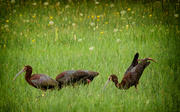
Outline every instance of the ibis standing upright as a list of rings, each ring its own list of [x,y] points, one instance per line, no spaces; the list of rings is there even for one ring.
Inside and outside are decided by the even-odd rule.
[[[132,86],[135,86],[137,92],[137,86],[139,82],[139,80],[144,70],[150,63],[151,62],[147,60],[150,60],[155,62],[157,61],[155,61],[151,58],[147,57],[149,58],[142,59],[138,59],[139,55],[137,52],[132,62],[128,69],[126,71],[123,77],[121,82],[119,84],[118,78],[117,76],[113,74],[109,76],[108,81],[105,83],[104,90],[106,86],[109,82],[110,81],[112,80],[117,88],[122,89],[128,89]],[[139,64],[138,61],[141,61]]]
[[[53,79],[47,75],[43,74],[35,74],[31,76],[32,72],[32,70],[33,70],[31,66],[27,65],[15,76],[14,80],[15,82],[15,80],[19,74],[20,74],[25,71],[26,71],[25,78],[28,83],[32,86],[38,89],[44,90],[51,89],[52,89],[58,86],[58,82]]]

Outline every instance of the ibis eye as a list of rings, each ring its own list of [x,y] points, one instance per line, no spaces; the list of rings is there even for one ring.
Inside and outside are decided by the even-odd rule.
[[[22,68],[24,69],[25,72],[27,69],[27,67]]]

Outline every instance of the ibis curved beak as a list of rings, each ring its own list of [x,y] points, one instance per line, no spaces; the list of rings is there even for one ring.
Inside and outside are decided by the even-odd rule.
[[[155,61],[153,62],[157,63],[154,59],[150,58],[145,58],[148,60]],[[142,61],[146,59],[144,59],[138,59],[138,61]]]
[[[150,58],[147,59],[153,61],[156,63],[157,63],[154,59]]]
[[[103,93],[105,90],[105,88],[110,81],[109,79],[108,79],[104,86]]]
[[[15,77],[13,80],[14,82],[15,80],[18,76],[19,75],[26,70],[24,69],[22,69]]]

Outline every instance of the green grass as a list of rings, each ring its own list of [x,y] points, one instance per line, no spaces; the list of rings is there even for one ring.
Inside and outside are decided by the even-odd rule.
[[[176,14],[180,15],[179,6],[179,2],[168,2],[167,0],[150,2],[145,1],[133,1],[127,0],[110,2],[112,1],[100,2],[96,4],[92,1],[68,2],[60,1],[60,5],[55,5],[58,2],[48,1],[49,5],[44,7],[44,1],[36,2],[38,5],[32,5],[33,2],[21,2],[17,1],[13,3],[3,0],[0,3],[1,11],[0,15],[1,17],[0,21],[1,25],[0,34],[0,64],[0,83],[1,87],[0,98],[0,111],[10,111],[25,112],[29,111],[38,112],[46,112],[66,111],[81,112],[85,111],[90,112],[97,112],[104,111],[108,112],[125,111],[147,112],[175,111],[179,110],[180,93],[179,74],[180,70],[179,66],[180,54],[179,48],[180,44],[180,39],[179,35],[180,31],[179,26],[178,17],[173,16]],[[43,73],[48,75],[53,78],[63,71],[74,69],[83,69],[96,71],[100,73],[88,87],[81,85],[75,88],[69,87],[58,90],[44,92],[32,87],[25,81],[24,76],[25,73],[20,75],[14,83],[13,78],[25,65],[31,65],[33,68],[33,73]],[[120,90],[116,88],[112,82],[106,87],[106,91],[103,93],[103,87],[110,74],[116,74],[121,81],[123,75],[130,64],[136,52],[139,52],[141,58],[152,57],[157,63],[152,62],[145,70],[140,80],[138,87],[138,94],[133,86],[128,90]],[[48,24],[51,20],[55,23],[52,25]],[[126,11],[126,14],[121,14],[121,11]],[[90,46],[95,48],[89,51]],[[77,41],[82,38],[81,42]],[[118,43],[117,39],[121,40]],[[114,29],[118,29],[116,32]],[[46,96],[41,96],[43,94]]]

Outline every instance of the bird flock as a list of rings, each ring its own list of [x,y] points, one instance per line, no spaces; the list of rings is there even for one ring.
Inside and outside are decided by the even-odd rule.
[[[76,87],[74,86],[82,84],[87,85],[85,84],[89,85],[92,82],[95,77],[99,75],[99,72],[92,71],[86,70],[69,70],[62,72],[59,74],[57,76],[55,80],[48,76],[49,75],[41,74],[35,74],[31,75],[33,70],[31,66],[30,65],[26,65],[15,77],[13,80],[15,81],[15,80],[22,72],[26,72],[25,77],[26,81],[32,86],[38,89],[44,90],[45,91],[48,89],[53,89],[58,88],[58,90],[62,89],[62,88],[67,86],[71,86]],[[108,81],[105,83],[103,92],[104,90],[105,92],[105,88],[110,81],[112,81],[118,89],[128,89],[134,85],[137,92],[137,86],[139,82],[139,80],[145,68],[151,63],[149,62],[152,61],[156,62],[156,61],[149,57],[144,59],[138,59],[139,55],[140,54],[136,53],[133,60],[131,64],[126,71],[123,77],[121,82],[119,84],[118,78],[117,76],[113,74],[109,76]],[[139,63],[137,62],[142,61]],[[147,60],[151,60],[149,61]]]

